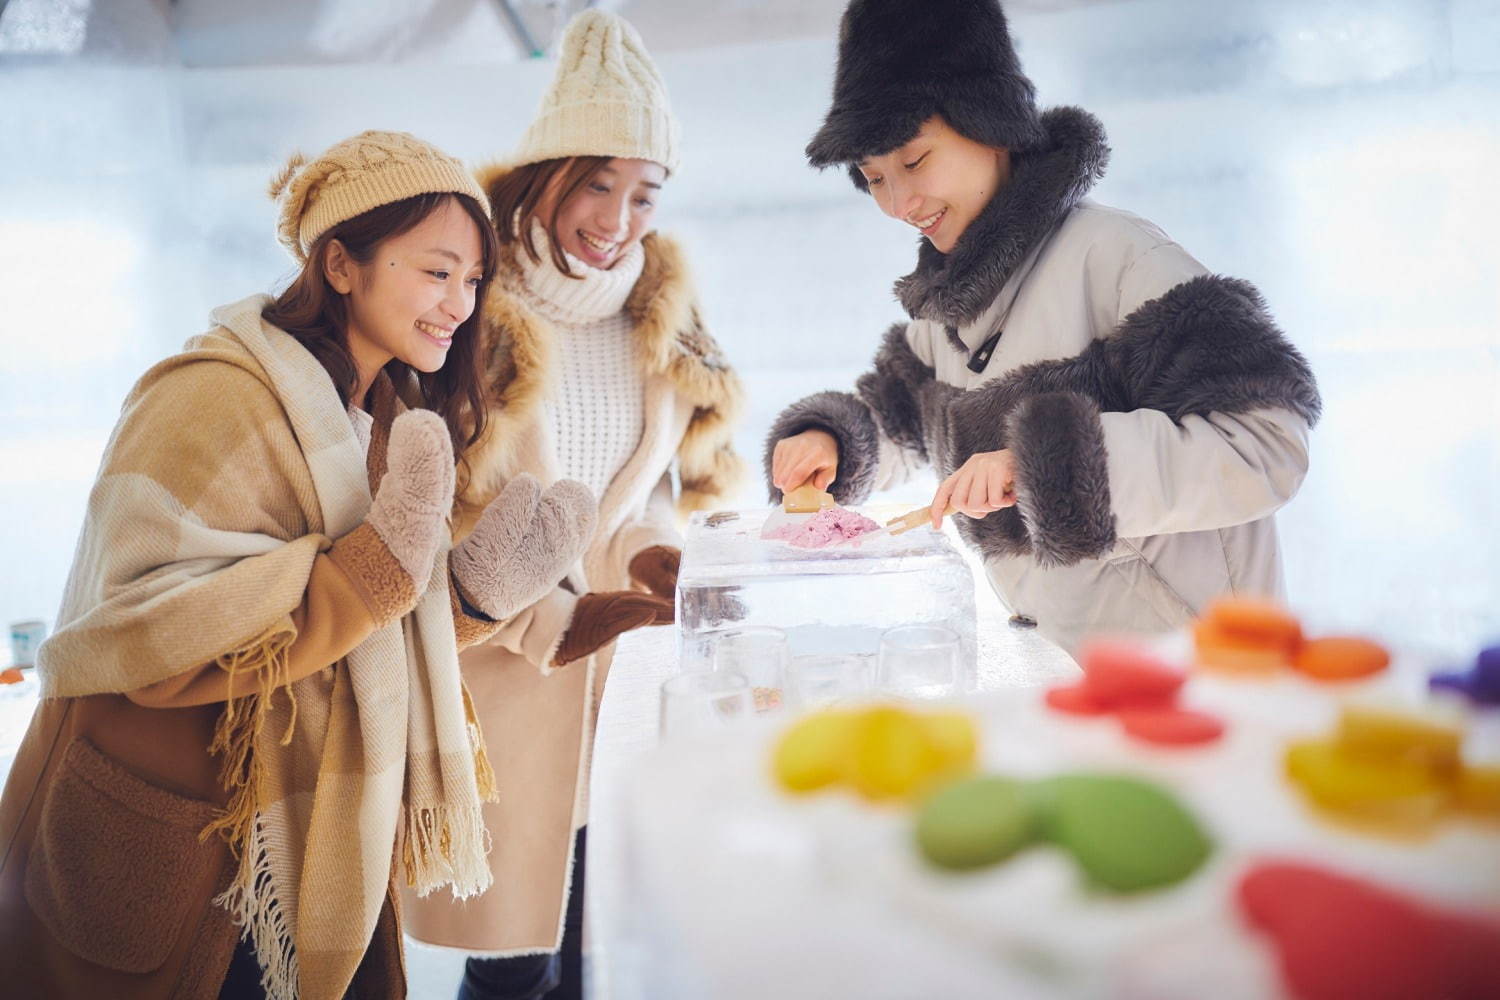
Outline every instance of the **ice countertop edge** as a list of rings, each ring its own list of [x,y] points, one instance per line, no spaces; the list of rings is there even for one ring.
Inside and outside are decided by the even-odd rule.
[[[783,541],[761,538],[761,531],[773,508],[693,513],[686,529],[680,578],[683,582],[785,574],[864,573],[904,572],[924,563],[963,562],[963,557],[944,534],[922,527],[901,534],[859,538],[821,549],[798,548]],[[906,504],[872,504],[848,508],[881,524],[911,508]]]

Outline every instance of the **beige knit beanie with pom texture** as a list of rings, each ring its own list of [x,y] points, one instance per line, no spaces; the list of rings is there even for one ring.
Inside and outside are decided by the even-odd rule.
[[[604,156],[652,160],[675,172],[679,164],[679,127],[671,112],[664,83],[636,30],[618,15],[590,8],[578,14],[568,25],[562,40],[557,71],[535,117],[508,165],[520,166],[545,160],[573,156]]]
[[[469,195],[488,213],[488,200],[463,163],[411,134],[399,132],[367,131],[336,144],[311,163],[296,153],[270,183],[270,197],[281,202],[277,237],[300,263],[304,263],[315,240],[332,227],[380,206],[424,194],[448,193]]]

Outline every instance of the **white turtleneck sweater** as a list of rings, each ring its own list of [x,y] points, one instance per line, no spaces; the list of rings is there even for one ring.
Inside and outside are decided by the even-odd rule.
[[[633,327],[623,307],[642,270],[645,253],[638,242],[608,270],[594,269],[568,254],[570,269],[582,279],[564,276],[553,263],[545,229],[533,222],[533,233],[542,261],[534,264],[520,247],[516,254],[522,273],[521,299],[551,324],[556,334],[553,356],[558,371],[545,406],[557,452],[560,476],[582,482],[599,498],[640,444],[644,428],[644,383],[634,356]]]

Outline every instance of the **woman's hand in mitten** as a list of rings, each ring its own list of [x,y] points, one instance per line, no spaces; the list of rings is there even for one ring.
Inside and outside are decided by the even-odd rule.
[[[591,540],[597,514],[597,504],[585,485],[571,480],[560,480],[543,492],[535,478],[525,473],[514,477],[482,513],[472,533],[454,549],[450,559],[453,574],[466,600],[495,620],[508,619],[540,598],[561,580]]]
[[[366,520],[411,579],[418,595],[426,590],[437,552],[448,536],[448,521],[454,498],[455,466],[449,430],[440,416],[430,410],[414,409],[397,416],[390,429],[386,467]]]
[[[645,594],[634,591],[587,593],[577,601],[571,622],[553,658],[553,666],[562,666],[589,655],[627,631],[640,627],[673,624],[675,609],[672,600],[653,594]]]
[[[628,571],[631,580],[653,594],[675,600],[676,589],[681,557],[680,549],[663,545],[653,545],[641,551],[629,562]]]

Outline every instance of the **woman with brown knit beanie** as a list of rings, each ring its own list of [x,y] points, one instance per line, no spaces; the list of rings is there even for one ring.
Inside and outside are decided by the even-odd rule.
[[[281,202],[280,236],[302,268],[280,297],[255,296],[214,311],[211,328],[145,374],[128,396],[96,479],[55,634],[39,651],[43,698],[13,766],[0,807],[0,974],[8,995],[131,998],[250,996],[310,1000],[405,996],[396,882],[465,899],[490,885],[481,803],[493,797],[496,783],[458,666],[457,647],[482,639],[547,589],[577,557],[593,523],[594,500],[578,483],[561,482],[546,491],[519,477],[481,511],[469,539],[449,552],[456,452],[483,435],[476,307],[498,259],[485,196],[460,163],[408,134],[366,131],[306,164],[296,157],[272,187]]]
[[[741,385],[702,326],[680,248],[650,229],[657,202],[678,161],[678,134],[661,79],[634,29],[615,15],[591,10],[576,16],[563,37],[558,72],[519,148],[506,164],[481,174],[501,247],[499,274],[483,305],[488,430],[464,455],[473,473],[460,505],[475,511],[517,475],[578,477],[601,497],[598,523],[569,578],[460,659],[497,767],[507,774],[506,796],[484,810],[495,844],[488,858],[499,890],[459,905],[437,898],[407,901],[408,932],[420,940],[488,956],[469,960],[462,997],[578,996],[586,781],[594,720],[616,636],[635,627],[672,623],[680,542],[675,515],[715,504],[733,489],[741,469],[728,435],[742,403]]]

